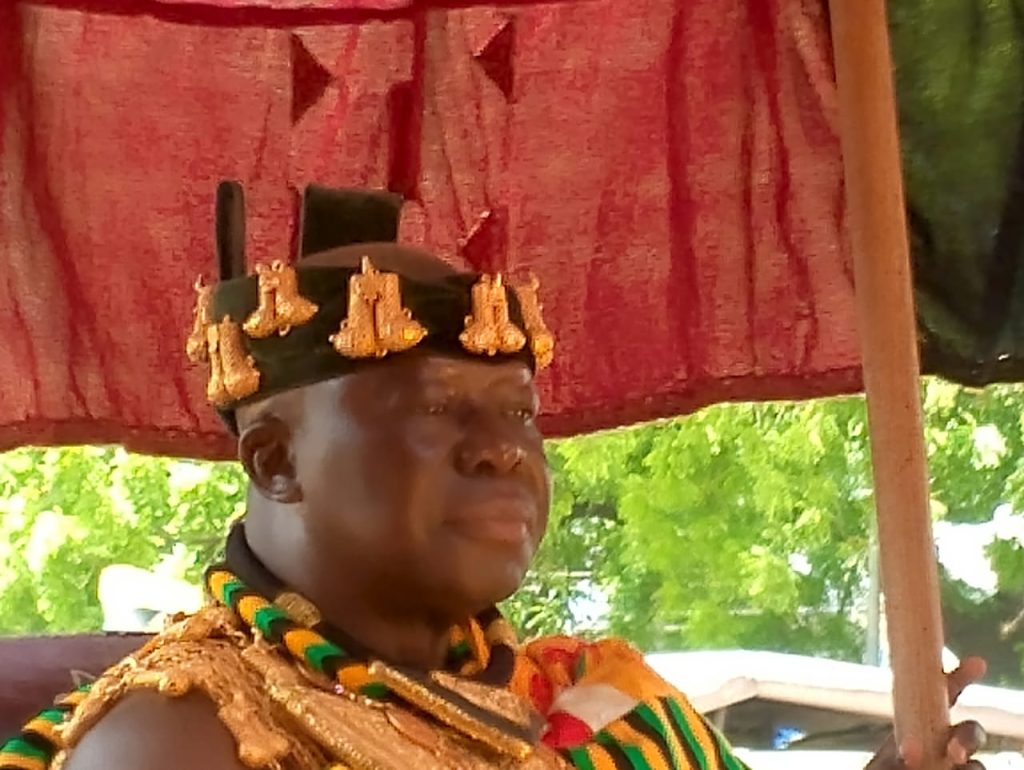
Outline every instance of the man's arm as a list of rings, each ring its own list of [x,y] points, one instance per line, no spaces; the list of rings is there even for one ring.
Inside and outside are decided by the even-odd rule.
[[[178,698],[168,698],[152,692],[139,692],[126,697],[86,734],[77,747],[70,753],[65,770],[215,770],[249,770],[238,760],[236,741],[217,717],[214,705],[204,695],[192,694]]]

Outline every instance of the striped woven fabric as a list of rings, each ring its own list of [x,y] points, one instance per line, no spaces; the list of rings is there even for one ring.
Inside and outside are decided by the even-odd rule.
[[[533,703],[536,709],[547,716],[548,726],[542,740],[560,751],[579,770],[747,770],[722,737],[692,706],[687,699],[650,669],[640,653],[619,639],[590,643],[566,637],[550,637],[523,646],[512,682],[513,690]]]
[[[579,770],[746,770],[720,735],[698,714],[689,701],[648,667],[641,653],[620,639],[592,643],[567,637],[547,637],[517,648],[510,628],[495,610],[452,631],[449,664],[465,676],[487,678],[487,673],[501,678],[498,686],[508,686],[519,696],[529,701],[548,723],[541,739]],[[370,677],[365,661],[352,657],[341,647],[313,628],[303,626],[225,569],[218,567],[208,573],[208,588],[215,599],[234,611],[255,632],[290,655],[370,698],[388,698],[387,688]],[[61,699],[30,721],[19,734],[0,748],[0,770],[47,770],[61,747],[55,727],[67,720],[89,690],[87,685]],[[508,667],[503,666],[503,652],[508,652]]]

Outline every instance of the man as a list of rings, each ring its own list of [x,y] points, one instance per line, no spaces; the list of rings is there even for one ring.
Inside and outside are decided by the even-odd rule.
[[[381,770],[449,768],[743,768],[723,739],[626,644],[613,640],[591,644],[571,639],[544,639],[519,647],[494,606],[517,589],[543,536],[549,507],[549,476],[538,427],[534,371],[548,363],[553,345],[532,286],[509,286],[498,277],[460,275],[431,254],[390,243],[397,234],[398,201],[387,195],[309,191],[297,268],[278,263],[243,277],[241,191],[227,184],[219,195],[218,242],[222,282],[214,288],[200,286],[189,356],[210,366],[208,396],[238,437],[238,455],[250,479],[247,514],[228,539],[225,561],[206,577],[213,604],[194,616],[179,620],[143,649],[30,724],[0,757],[0,766],[37,770],[53,760],[68,770],[239,770],[246,768]],[[970,723],[954,729],[948,750],[956,765],[970,768],[981,730]],[[899,755],[890,745],[871,764],[876,769],[916,766],[922,749],[910,741]],[[973,661],[950,678],[951,696],[982,673]]]

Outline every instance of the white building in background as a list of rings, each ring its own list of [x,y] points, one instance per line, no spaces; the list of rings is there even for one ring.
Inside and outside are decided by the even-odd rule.
[[[795,770],[827,768],[831,770],[860,770],[888,734],[892,719],[891,672],[887,669],[796,655],[741,650],[737,651],[665,653],[647,656],[650,664],[659,674],[688,695],[695,707],[728,736],[740,755],[756,770]],[[985,726],[989,739],[988,750],[981,758],[988,770],[1024,770],[1024,691],[976,685],[967,688],[951,715],[955,721],[976,720]]]
[[[103,630],[107,632],[125,633],[156,632],[161,630],[166,617],[180,612],[191,613],[198,611],[203,606],[204,598],[201,587],[170,576],[128,565],[112,565],[102,571],[99,578],[98,592],[104,618]]]

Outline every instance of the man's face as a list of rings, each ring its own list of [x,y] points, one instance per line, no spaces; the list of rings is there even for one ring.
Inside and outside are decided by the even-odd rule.
[[[353,375],[306,388],[294,439],[294,458],[305,509],[307,538],[322,578],[357,582],[383,606],[400,609],[406,601],[410,607],[455,616],[476,613],[513,593],[521,582],[547,526],[550,482],[541,436],[536,425],[537,395],[529,369],[518,361],[497,363],[416,353],[370,365]]]

